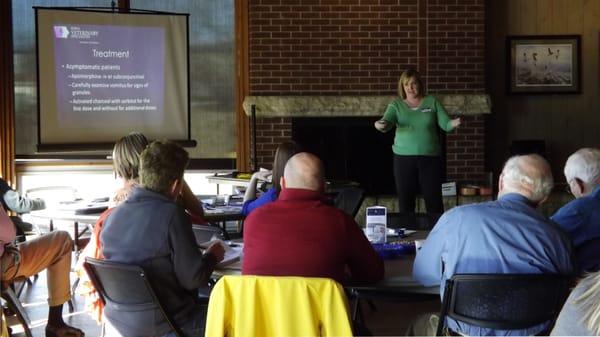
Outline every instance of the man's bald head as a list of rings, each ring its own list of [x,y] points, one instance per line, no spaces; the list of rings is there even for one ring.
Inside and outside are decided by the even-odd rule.
[[[291,157],[286,164],[284,171],[284,184],[281,184],[286,188],[306,189],[316,191],[322,191],[324,187],[324,172],[323,165],[319,158],[312,154],[304,152],[301,152]]]
[[[526,197],[533,202],[540,203],[545,200],[550,193],[553,187],[553,178],[550,166],[544,158],[538,155],[533,154],[529,155],[514,156],[507,161],[502,172],[500,180],[500,196],[509,193],[518,193]]]

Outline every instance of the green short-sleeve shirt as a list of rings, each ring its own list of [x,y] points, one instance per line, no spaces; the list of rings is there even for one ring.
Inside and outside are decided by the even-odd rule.
[[[452,130],[451,120],[444,108],[434,97],[429,95],[424,97],[419,107],[414,109],[409,107],[400,97],[389,104],[384,114],[383,119],[396,126],[394,143],[392,147],[394,153],[398,155],[419,155],[434,156],[440,154],[439,138],[437,132],[437,126],[447,132]]]

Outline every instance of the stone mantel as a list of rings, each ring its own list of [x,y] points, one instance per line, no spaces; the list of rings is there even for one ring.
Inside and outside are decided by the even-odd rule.
[[[396,98],[395,96],[247,96],[244,101],[243,107],[247,115],[251,115],[251,106],[256,104],[256,117],[346,117],[381,116],[390,102]],[[470,115],[489,114],[491,110],[491,101],[489,95],[485,94],[440,94],[435,96],[444,106],[450,115]]]

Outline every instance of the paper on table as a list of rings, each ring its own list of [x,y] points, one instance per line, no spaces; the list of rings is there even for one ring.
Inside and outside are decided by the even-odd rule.
[[[223,260],[216,265],[216,269],[222,268],[238,261],[241,259],[243,251],[243,243],[224,242],[221,240],[217,239],[211,241],[202,243],[198,245],[200,248],[205,249],[209,247],[213,242],[219,242],[223,245],[225,252]]]
[[[219,269],[234,263],[241,260],[243,248],[241,244],[236,247],[231,247],[225,251],[225,255],[223,260],[217,264],[216,268]]]

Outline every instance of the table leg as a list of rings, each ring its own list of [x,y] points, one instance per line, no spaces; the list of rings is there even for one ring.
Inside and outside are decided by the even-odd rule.
[[[228,222],[224,221],[222,223],[223,236],[225,240],[230,240],[230,237],[228,231],[227,233],[226,223]]]
[[[76,220],[74,223],[74,251],[77,253],[79,250],[79,238],[78,223]]]

